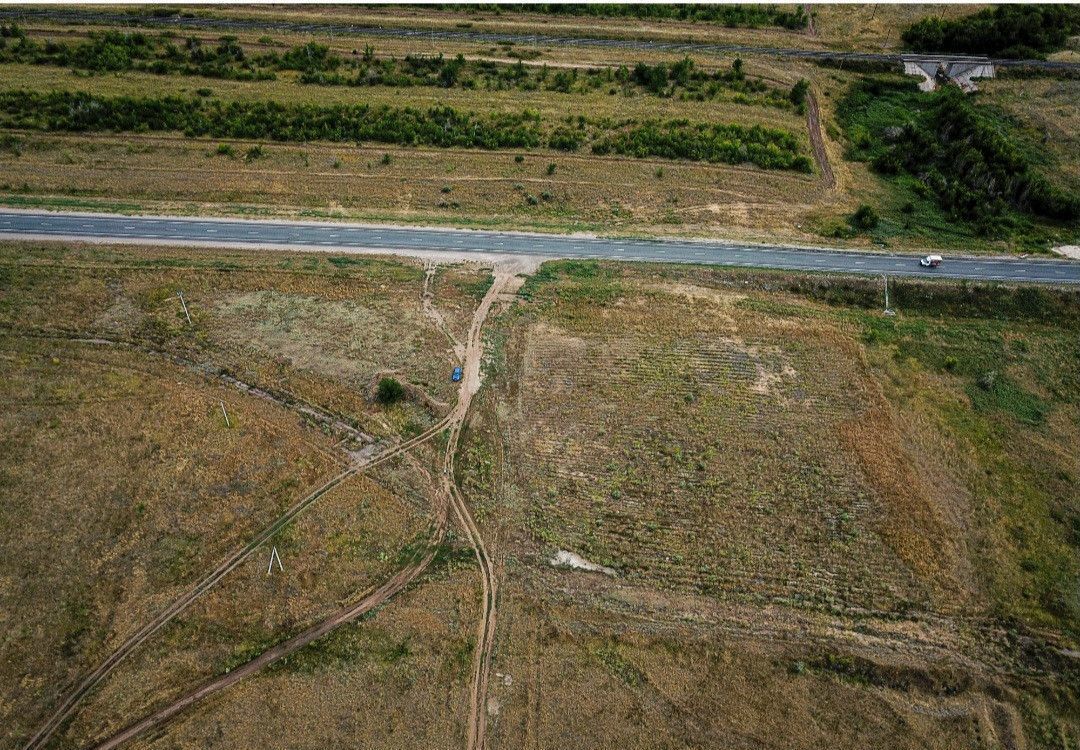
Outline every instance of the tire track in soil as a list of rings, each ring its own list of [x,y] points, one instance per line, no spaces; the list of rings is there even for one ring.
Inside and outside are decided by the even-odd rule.
[[[819,105],[812,89],[808,91],[807,102],[807,126],[815,159],[822,174],[822,179],[826,187],[831,190],[836,188],[836,179],[825,146],[821,128]]]
[[[350,466],[301,499],[245,546],[236,552],[156,617],[133,634],[67,695],[59,707],[24,746],[24,750],[35,750],[44,746],[61,725],[70,717],[81,700],[138,647],[210,590],[225,576],[248,558],[275,534],[284,528],[318,499],[350,477],[374,467],[434,436],[447,423],[445,419],[424,433],[381,454],[360,465]]]
[[[283,529],[318,499],[350,477],[368,470],[432,438],[448,425],[452,417],[448,416],[415,437],[365,460],[351,465],[302,498],[276,519],[245,546],[235,552],[193,587],[128,638],[64,697],[59,707],[45,721],[23,747],[23,750],[37,750],[45,746],[66,720],[70,718],[80,702],[116,668],[131,653],[210,590],[226,575],[242,563],[276,533]],[[242,384],[254,396],[268,398],[286,408],[303,412],[319,408],[300,400],[291,404],[265,391]],[[154,351],[129,341],[94,338],[95,342],[115,346],[126,346],[142,351],[158,354],[175,363],[191,368],[192,363],[177,357]],[[74,332],[60,332],[59,338],[76,340]],[[230,378],[233,385],[241,382]]]
[[[441,500],[436,506],[433,532],[423,556],[353,604],[340,609],[333,615],[257,656],[242,666],[211,680],[101,742],[90,746],[95,750],[111,750],[150,729],[163,725],[189,706],[257,672],[266,666],[304,647],[386,602],[410,584],[428,567],[445,535],[448,512],[451,505],[470,534],[478,555],[487,560],[487,553],[453,481],[454,458],[462,427],[473,396],[479,389],[482,354],[481,329],[493,302],[504,288],[516,281],[514,273],[496,273],[494,281],[476,310],[466,346],[465,373],[460,385],[458,402],[449,416],[421,435],[372,460],[366,468],[433,436],[449,425],[450,433],[445,452]],[[483,744],[484,719],[482,711],[482,698],[486,693],[488,667],[490,663],[490,636],[482,643],[478,643],[470,717],[470,747],[483,747],[471,744],[475,726],[479,728],[477,736]],[[494,634],[493,582],[489,566],[484,567],[485,595],[481,632]],[[343,473],[356,473],[354,467]],[[345,477],[339,476],[335,484]]]

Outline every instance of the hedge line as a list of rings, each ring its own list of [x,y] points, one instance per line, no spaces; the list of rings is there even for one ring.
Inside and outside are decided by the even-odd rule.
[[[551,70],[547,67],[465,60],[464,56],[408,55],[402,59],[392,58],[377,59],[371,46],[343,57],[321,43],[309,42],[283,52],[252,52],[231,36],[223,36],[215,44],[192,37],[179,43],[170,36],[112,31],[91,34],[87,41],[68,43],[31,40],[19,27],[0,27],[0,62],[61,66],[91,72],[137,71],[161,75],[174,74],[236,80],[275,80],[280,71],[298,71],[303,84],[405,87],[417,86],[497,90],[544,90],[565,93],[639,93],[704,101],[727,91],[739,101],[781,108],[800,107],[789,91],[746,76],[741,59],[737,59],[731,70],[703,71],[688,57],[672,64],[645,64],[598,69],[578,68]]]
[[[693,124],[683,121],[656,122],[652,121],[604,136],[592,146],[593,152],[601,155],[611,153],[639,157],[658,157],[735,164],[750,162],[762,168],[792,170],[807,173],[812,172],[812,161],[800,152],[798,141],[789,132],[755,126],[749,127],[718,124]]]
[[[56,92],[42,93],[23,90],[0,92],[0,127],[73,132],[108,131],[122,132],[179,131],[191,136],[289,141],[375,142],[402,145],[496,149],[549,147],[573,152],[590,142],[594,153],[732,163],[751,163],[764,168],[810,172],[812,162],[800,152],[799,141],[788,131],[752,126],[690,123],[684,120],[634,122],[567,118],[567,124],[546,128],[539,115],[528,111],[517,114],[463,112],[447,106],[420,109],[358,104],[315,105],[268,102],[224,102],[214,99],[167,97],[96,96],[88,93]]]
[[[153,131],[180,131],[187,135],[300,142],[318,140],[344,142],[370,141],[395,144],[493,149],[538,147],[542,142],[539,116],[534,113],[477,115],[447,107],[433,107],[426,110],[363,105],[311,105],[268,102],[227,102],[166,96],[161,98],[103,97],[85,93],[12,91],[0,93],[0,124],[7,127],[79,132],[94,131],[140,132]]]

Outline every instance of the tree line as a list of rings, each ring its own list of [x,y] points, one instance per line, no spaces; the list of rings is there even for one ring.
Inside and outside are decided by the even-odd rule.
[[[1049,53],[1063,49],[1070,36],[1080,33],[1080,5],[1056,4],[1042,4],[1020,5],[998,5],[955,20],[946,20],[936,16],[923,18],[904,31],[901,38],[909,49],[923,53],[946,52],[1023,59],[1044,57]]]
[[[175,97],[100,96],[81,92],[38,92],[21,90],[0,92],[0,127],[75,132],[182,132],[191,137],[235,138],[294,142],[323,141],[489,149],[545,147],[574,152],[588,145],[596,155],[615,154],[637,157],[657,157],[736,164],[751,163],[763,168],[810,172],[811,160],[803,154],[797,138],[788,131],[757,126],[692,123],[685,120],[648,121],[577,118],[568,117],[560,123],[545,123],[536,112],[475,114],[443,105],[424,109],[356,104],[326,105]]]
[[[178,44],[167,32],[159,36],[113,31],[92,34],[88,40],[71,44],[32,40],[14,26],[14,31],[0,37],[0,61],[59,66],[94,72],[116,72],[129,71],[251,81],[274,80],[281,71],[298,71],[300,83],[324,85],[463,88],[468,89],[546,91],[570,93],[605,91],[611,95],[637,93],[702,101],[729,92],[747,103],[802,110],[796,94],[747,76],[740,58],[728,70],[707,71],[697,67],[689,56],[677,62],[603,68],[550,69],[546,67],[467,60],[462,56],[422,55],[377,59],[371,46],[346,58],[314,41],[280,52],[249,53],[233,36],[222,36],[215,44],[191,37]]]
[[[474,11],[535,13],[548,15],[607,17],[624,17],[655,20],[674,20],[711,23],[733,28],[778,27],[793,30],[801,30],[807,28],[809,17],[801,5],[788,6],[745,4],[714,5],[710,4],[658,4],[648,3],[630,4],[538,3],[534,4],[485,4],[439,5],[435,7],[460,11]]]

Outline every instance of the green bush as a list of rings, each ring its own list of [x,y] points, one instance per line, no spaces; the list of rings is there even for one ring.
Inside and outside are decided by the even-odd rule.
[[[391,405],[401,400],[405,394],[404,388],[400,382],[394,378],[390,377],[384,377],[378,383],[376,395],[376,400],[380,403],[386,405]]]
[[[800,112],[804,111],[806,106],[806,102],[809,90],[809,82],[805,79],[800,79],[792,88],[789,95],[790,100]]]
[[[869,204],[860,204],[850,218],[851,225],[857,230],[864,231],[868,231],[877,227],[879,223],[879,217],[876,211]]]

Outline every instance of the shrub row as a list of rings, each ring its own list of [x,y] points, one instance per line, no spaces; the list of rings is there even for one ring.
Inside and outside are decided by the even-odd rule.
[[[92,34],[87,41],[73,44],[63,44],[51,41],[37,42],[19,31],[11,44],[0,36],[0,61],[60,66],[95,72],[137,71],[158,74],[178,74],[237,80],[272,80],[277,76],[262,58],[251,59],[234,37],[223,36],[216,45],[205,45],[197,38],[188,38],[181,48],[167,36],[151,36],[140,32],[128,33],[113,31]]]
[[[267,102],[225,102],[166,96],[161,98],[101,97],[84,93],[11,91],[0,93],[0,124],[6,127],[67,131],[180,131],[190,136],[209,136],[301,142],[315,140],[346,142],[372,141],[392,144],[484,148],[529,148],[541,145],[540,119],[533,113],[477,115],[445,107],[433,107],[426,110],[362,105],[308,105]]]
[[[521,61],[512,65],[483,61],[466,61],[462,55],[454,57],[410,55],[402,59],[375,59],[369,49],[361,57],[347,60],[339,59],[332,68],[320,67],[304,71],[300,79],[302,83],[328,85],[409,87],[416,86],[497,90],[517,89],[529,91],[542,90],[566,93],[584,93],[606,90],[609,94],[635,91],[656,96],[703,100],[716,97],[722,92],[731,92],[759,104],[781,108],[793,107],[800,109],[799,93],[771,86],[760,80],[747,77],[738,58],[730,70],[705,71],[697,67],[689,57],[671,64],[662,63],[651,65],[641,62],[632,67],[594,69],[580,68],[552,70],[545,66],[525,66]]]
[[[178,46],[167,33],[158,36],[112,31],[92,34],[87,41],[69,44],[34,41],[16,27],[0,39],[0,61],[59,66],[95,72],[137,71],[163,75],[176,74],[238,80],[274,80],[280,71],[299,71],[301,84],[408,87],[416,86],[536,90],[583,93],[604,90],[611,93],[636,91],[664,97],[678,96],[695,99],[713,98],[723,91],[740,94],[762,105],[799,108],[797,95],[744,75],[742,60],[736,60],[731,70],[707,72],[697,68],[689,57],[672,64],[621,66],[617,68],[549,70],[547,66],[508,65],[486,61],[466,61],[460,53],[456,57],[409,55],[402,59],[376,59],[372,47],[346,58],[313,41],[281,53],[269,52],[252,55],[231,36],[222,36],[215,45],[192,37]]]
[[[656,157],[735,164],[750,162],[762,168],[792,170],[807,173],[812,172],[812,161],[801,153],[797,139],[790,132],[757,126],[747,127],[736,125],[690,123],[683,121],[651,121],[602,136],[592,147],[593,152],[600,155],[611,153],[639,157]]]
[[[549,147],[572,152],[591,142],[593,153],[731,163],[752,163],[764,168],[811,172],[811,161],[800,153],[799,141],[788,131],[752,126],[690,123],[684,120],[639,122],[634,121],[592,120],[567,118],[566,124],[546,129],[537,113],[479,115],[443,106],[425,109],[343,104],[333,105],[287,104],[272,102],[235,102],[167,96],[159,98],[109,97],[67,92],[41,92],[21,91],[0,92],[0,127],[79,132],[98,131],[132,132],[179,131],[188,135],[301,142],[308,141],[375,142],[405,145],[491,149]]]

